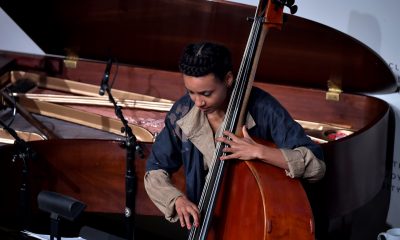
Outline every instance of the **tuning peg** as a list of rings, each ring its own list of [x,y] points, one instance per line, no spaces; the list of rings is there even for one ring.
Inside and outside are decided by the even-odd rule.
[[[297,5],[294,5],[295,1],[296,0],[274,0],[275,6],[276,8],[280,7],[284,7],[285,6],[289,8],[291,14],[295,14],[296,13],[298,9]]]
[[[288,7],[290,9],[290,13],[293,14],[295,14],[296,13],[298,9],[297,5],[294,5],[295,1],[296,0],[285,0],[287,1],[283,1],[284,6]]]
[[[297,12],[298,8],[298,6],[296,5],[291,5],[293,6],[288,6],[289,10],[290,8],[290,13],[293,14],[295,14]]]
[[[295,1],[296,0],[287,0],[285,4],[286,6],[290,7],[294,5]]]

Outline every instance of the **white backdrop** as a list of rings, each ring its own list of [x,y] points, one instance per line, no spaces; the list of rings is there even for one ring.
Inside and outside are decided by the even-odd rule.
[[[0,33],[1,31],[0,40],[0,50],[4,50],[16,52],[32,53],[33,54],[43,55],[44,53],[15,23],[4,11],[1,7],[0,9]]]
[[[381,56],[396,75],[398,84],[400,87],[400,26],[399,28],[400,17],[397,13],[400,9],[400,1],[396,0],[316,0],[297,0],[296,4],[300,7],[296,15],[327,25],[343,32],[359,40],[371,48]],[[391,203],[387,220],[390,225],[400,227],[400,95],[398,91],[395,93],[375,96],[387,101],[394,109],[396,118],[395,141],[395,149],[393,163],[392,188]],[[11,51],[31,53],[40,55],[45,53],[7,16],[7,14],[0,8],[0,49]],[[259,0],[235,0],[233,1],[253,5],[257,5]]]

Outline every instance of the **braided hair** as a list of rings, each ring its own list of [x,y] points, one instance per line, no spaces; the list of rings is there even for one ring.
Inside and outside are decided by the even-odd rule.
[[[212,73],[219,79],[222,81],[224,80],[227,73],[232,70],[232,66],[231,55],[228,49],[221,45],[214,43],[206,42],[198,43],[190,44],[185,48],[179,63],[179,68],[182,73],[189,76],[199,77]]]

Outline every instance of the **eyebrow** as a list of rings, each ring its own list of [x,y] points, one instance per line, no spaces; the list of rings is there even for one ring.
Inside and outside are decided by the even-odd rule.
[[[196,93],[203,94],[208,92],[212,92],[215,90],[205,90],[203,91],[198,92]],[[193,92],[195,91],[191,91],[191,90],[186,88],[187,91],[189,92]]]

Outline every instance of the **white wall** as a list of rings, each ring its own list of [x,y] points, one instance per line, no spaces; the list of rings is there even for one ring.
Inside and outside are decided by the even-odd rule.
[[[43,55],[44,53],[17,25],[4,11],[1,7],[0,9],[0,30],[1,34],[0,37],[0,50],[4,50],[16,52],[20,52],[36,54]]]
[[[396,75],[399,86],[400,84],[400,26],[399,28],[400,17],[397,13],[400,9],[400,1],[396,0],[297,0],[296,4],[300,7],[296,15],[327,25],[348,34],[361,41],[380,55],[387,63]],[[398,91],[395,93],[375,96],[385,100],[392,106],[395,111],[396,118],[395,141],[395,149],[393,165],[392,188],[391,202],[388,219],[388,223],[394,226],[400,227],[400,95]],[[38,54],[44,54],[42,50],[25,35],[0,7],[0,10],[0,49]],[[236,0],[234,1],[252,5],[257,5],[259,0]]]

